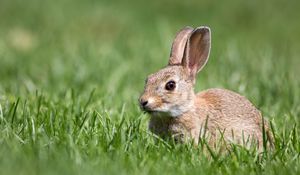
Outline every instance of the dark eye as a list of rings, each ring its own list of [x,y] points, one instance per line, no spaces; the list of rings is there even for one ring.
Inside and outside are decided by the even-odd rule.
[[[166,90],[171,91],[175,89],[176,85],[175,81],[171,80],[172,81],[167,82],[165,88]]]

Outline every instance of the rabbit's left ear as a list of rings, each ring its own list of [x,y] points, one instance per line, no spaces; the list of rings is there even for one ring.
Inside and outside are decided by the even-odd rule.
[[[188,26],[186,27],[185,27],[178,32],[172,44],[172,46],[169,61],[168,65],[176,65],[181,64],[183,56],[186,43],[189,37],[193,30],[194,29]]]
[[[198,72],[204,67],[209,57],[210,50],[211,44],[211,35],[210,28],[208,27],[198,27],[193,31],[188,40],[186,46],[184,53],[184,56],[182,61],[182,65],[188,69],[191,76],[195,77]]]

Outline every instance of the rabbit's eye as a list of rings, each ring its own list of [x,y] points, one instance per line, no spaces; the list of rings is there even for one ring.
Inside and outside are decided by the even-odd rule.
[[[176,85],[176,83],[172,80],[168,82],[167,81],[165,88],[166,90],[170,91],[175,89]]]

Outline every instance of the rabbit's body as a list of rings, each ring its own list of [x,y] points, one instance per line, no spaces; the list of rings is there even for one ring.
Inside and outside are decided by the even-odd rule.
[[[183,141],[188,138],[192,138],[196,144],[199,138],[206,137],[211,145],[211,146],[215,146],[216,142],[224,140],[230,143],[234,143],[250,145],[254,140],[258,143],[260,148],[262,148],[262,126],[260,125],[262,117],[259,111],[244,97],[234,92],[224,89],[208,89],[197,94],[194,98],[194,105],[191,111],[188,111],[177,117],[167,116],[152,116],[150,120],[149,127],[152,132],[163,137],[171,135],[176,139],[180,141]]]
[[[171,135],[177,140],[182,141],[189,139],[193,139],[196,144],[200,139],[205,137],[212,147],[219,141],[242,144],[246,146],[254,142],[261,150],[263,142],[263,127],[265,130],[269,141],[272,142],[268,125],[263,119],[259,110],[248,100],[244,97],[234,92],[223,89],[209,89],[196,94],[194,92],[194,87],[197,73],[202,69],[208,60],[210,49],[210,29],[207,27],[201,27],[194,29],[186,27],[178,33],[173,43],[168,66],[155,73],[148,76],[144,91],[139,100],[142,109],[151,115],[149,129],[154,133],[160,136],[165,137]]]

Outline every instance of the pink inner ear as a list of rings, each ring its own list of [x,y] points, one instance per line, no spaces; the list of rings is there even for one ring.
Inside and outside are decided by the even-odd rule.
[[[186,50],[187,53],[186,56],[187,57],[185,61],[186,61],[191,74],[194,75],[202,69],[206,63],[207,62],[210,49],[210,32],[208,28],[199,28],[194,31],[189,39]]]
[[[197,35],[193,39],[191,45],[192,45],[191,52],[191,56],[190,54],[191,59],[189,63],[189,66],[193,68],[191,69],[195,69],[197,70],[203,61],[205,61],[206,60],[201,57],[203,57],[203,53],[205,49],[205,43],[203,43],[203,35],[201,34]]]

